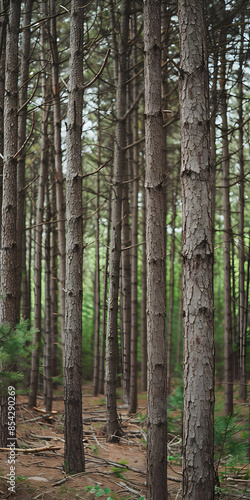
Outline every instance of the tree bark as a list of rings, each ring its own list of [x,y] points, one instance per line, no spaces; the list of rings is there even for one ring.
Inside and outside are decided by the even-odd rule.
[[[245,401],[247,401],[247,385],[246,362],[246,323],[245,318],[246,314],[245,305],[245,277],[244,264],[245,260],[244,241],[244,220],[245,198],[244,193],[245,189],[244,168],[244,140],[243,117],[243,79],[244,35],[244,14],[241,17],[241,42],[239,60],[239,82],[238,86],[239,90],[239,155],[240,172],[239,193],[239,248],[238,252],[239,260],[239,321],[240,359],[240,397]]]
[[[174,288],[174,270],[175,248],[175,233],[176,211],[176,205],[177,189],[177,185],[175,190],[173,191],[172,206],[172,223],[171,227],[172,231],[171,238],[171,266],[170,273],[169,296],[169,309],[168,314],[169,312],[168,321],[168,338],[167,371],[167,385],[168,395],[171,391],[171,374],[172,376],[171,368],[172,346],[172,337],[173,315]]]
[[[51,249],[51,233],[50,220],[51,216],[50,205],[49,188],[48,181],[47,179],[46,190],[46,221],[47,223],[45,229],[45,317],[44,340],[44,397],[46,409],[46,412],[50,414],[52,410],[52,342],[51,319]]]
[[[48,115],[48,108],[46,90],[45,57],[45,23],[41,27],[40,41],[41,43],[41,52],[40,59],[42,71],[41,82],[41,90],[43,107],[42,112],[41,137],[41,152],[37,208],[35,238],[35,251],[34,274],[35,297],[34,314],[34,327],[36,331],[33,338],[33,345],[31,367],[29,402],[29,407],[36,406],[39,376],[39,365],[42,323],[41,318],[41,278],[42,266],[41,262],[42,256],[42,242],[44,199],[44,194],[48,171],[47,137]],[[41,3],[41,13],[42,17],[46,17],[47,2]]]
[[[145,92],[145,140],[146,162],[145,194],[146,204],[146,247],[147,269],[147,325],[148,347],[148,400],[147,471],[148,497],[152,500],[164,500],[168,498],[167,489],[167,395],[166,314],[165,291],[165,278],[164,203],[163,182],[164,178],[163,167],[163,124],[161,94],[161,4],[160,0],[144,0],[144,70]]]
[[[227,111],[226,78],[226,28],[223,26],[220,42],[221,49],[220,58],[221,63],[220,70],[220,78],[221,100],[220,105],[221,109],[222,129],[222,152],[223,156],[222,165],[223,204],[224,227],[223,238],[224,283],[224,373],[225,395],[225,413],[228,415],[233,412],[233,378],[232,333],[231,293],[231,270],[230,263],[231,229],[230,213],[229,184],[229,159],[228,136]],[[222,12],[223,18],[225,18],[225,1],[221,0]]]
[[[104,394],[104,385],[105,363],[105,355],[106,333],[107,306],[107,298],[108,292],[107,288],[108,278],[109,251],[110,239],[110,230],[111,202],[109,202],[108,214],[107,223],[108,224],[107,231],[107,235],[106,254],[104,272],[103,298],[102,304],[103,312],[102,320],[101,343],[100,355],[99,372],[98,391],[100,394]]]
[[[15,326],[17,315],[16,310],[17,288],[16,275],[17,253],[16,228],[17,202],[17,184],[16,175],[17,171],[15,154],[17,153],[17,133],[18,129],[17,114],[18,58],[18,34],[20,18],[20,2],[16,0],[11,0],[9,4],[8,21],[6,25],[6,49],[5,72],[4,118],[4,130],[3,143],[4,157],[3,164],[2,213],[1,224],[2,222],[1,241],[0,268],[0,325],[8,324],[12,327]],[[7,387],[3,383],[0,389],[0,440],[1,446],[6,447],[8,442],[7,411]],[[0,370],[7,370],[7,366],[2,366],[2,361],[0,364]]]
[[[58,338],[58,299],[57,292],[58,294],[57,279],[57,252],[58,234],[56,225],[52,223],[51,253],[51,282],[50,286],[51,290],[51,324],[52,346],[52,362],[51,360],[52,368],[52,377],[56,377],[58,374],[57,356],[58,348],[57,350]],[[51,219],[55,220],[57,216],[56,203],[56,187],[53,182],[52,191],[52,202]],[[56,382],[54,384],[56,387]]]
[[[143,190],[142,207],[142,241],[144,242],[142,252],[142,259],[141,282],[141,323],[140,327],[141,353],[141,391],[147,391],[147,327],[146,308],[147,286],[146,263],[146,237],[145,204],[145,193]]]
[[[0,154],[1,152],[0,161],[0,245],[1,243],[2,217],[2,206],[3,184],[3,164],[4,142],[4,102],[5,80],[5,61],[6,39],[6,22],[5,1],[1,0],[0,5],[1,12],[0,19],[0,38],[1,42],[0,61]]]
[[[138,258],[138,172],[138,161],[139,163],[138,147],[135,145],[132,150],[132,163],[131,176],[133,180],[132,187],[131,214],[131,292],[131,349],[130,380],[130,402],[129,413],[136,413],[137,407],[137,384],[138,380],[137,359],[138,316],[138,309],[137,290],[138,282],[137,278]],[[135,77],[136,72],[137,54],[137,48],[135,43],[132,48],[131,60],[131,64],[134,68],[133,73],[134,78],[131,84],[131,92],[132,102],[135,102],[137,97],[138,89],[137,81]],[[136,106],[131,115],[132,137],[132,143],[136,143],[138,139],[138,106]],[[134,38],[137,33],[137,25],[136,14],[134,13],[131,17],[131,37]],[[135,2],[133,6],[135,9]]]
[[[50,42],[52,57],[52,89],[54,101],[53,105],[54,119],[54,147],[55,163],[56,185],[56,199],[58,226],[58,240],[59,262],[59,287],[60,309],[60,324],[61,336],[62,356],[64,361],[65,328],[65,281],[66,265],[65,260],[66,248],[65,225],[65,203],[63,185],[64,182],[62,168],[61,130],[61,111],[59,85],[59,60],[57,42],[56,8],[56,4],[55,0],[50,0]]]
[[[71,474],[85,471],[85,465],[83,443],[82,414],[82,270],[83,248],[82,199],[82,167],[81,144],[83,97],[83,29],[85,1],[77,0],[72,0],[71,4],[70,25],[70,65],[69,96],[67,120],[67,165],[66,188],[66,214],[67,226],[66,259],[65,344],[65,365],[64,374],[65,396],[65,464],[66,472]]]
[[[117,105],[117,111],[116,136],[114,158],[114,168],[112,185],[113,189],[111,224],[111,249],[109,279],[109,295],[106,356],[106,390],[107,412],[107,440],[111,441],[117,438],[115,436],[119,431],[119,427],[116,406],[116,387],[118,342],[117,333],[118,300],[119,280],[119,273],[121,249],[121,215],[122,193],[122,183],[125,160],[125,152],[123,148],[126,146],[126,123],[123,118],[126,111],[126,52],[128,37],[129,5],[130,0],[125,0],[122,7],[120,26],[118,58],[118,75],[116,101]]]
[[[213,278],[213,247],[212,196],[209,131],[208,72],[206,38],[206,31],[202,0],[178,0],[178,9],[180,40],[180,75],[179,84],[181,131],[181,168],[183,231],[182,252],[183,288],[184,375],[183,459],[183,500],[210,500],[214,498],[213,442],[214,408],[214,335]]]
[[[128,163],[125,159],[123,175],[124,183],[122,186],[122,216],[121,239],[122,252],[121,253],[121,292],[122,296],[121,305],[121,317],[122,319],[121,324],[122,362],[123,384],[123,403],[129,406],[130,398],[130,351],[131,347],[130,343],[131,337],[131,253],[130,249],[126,250],[126,247],[131,247],[131,240],[129,222],[130,209],[129,204],[129,196],[128,183],[125,181],[129,179]]]
[[[97,185],[96,208],[96,223],[95,234],[96,242],[95,249],[96,253],[95,258],[95,334],[94,357],[94,362],[93,385],[92,392],[93,396],[97,396],[98,392],[98,385],[99,363],[100,359],[99,354],[99,347],[100,341],[99,337],[100,333],[100,266],[99,243],[99,231],[100,217],[99,210],[100,198],[99,194],[100,188],[100,184],[99,171],[97,174]],[[98,94],[98,166],[102,165],[101,164],[101,141],[100,118],[100,112],[99,114],[100,105],[99,92]]]
[[[21,297],[21,287],[23,270],[25,272],[23,277],[26,277],[26,265],[24,269],[23,264],[25,263],[26,251],[26,246],[24,241],[22,240],[26,238],[26,233],[24,232],[25,222],[25,214],[26,210],[25,203],[25,190],[23,189],[25,186],[25,155],[23,151],[18,159],[17,166],[17,222],[16,226],[17,234],[17,318],[19,321]],[[29,77],[29,69],[30,47],[31,32],[30,28],[26,28],[23,33],[21,52],[20,81],[20,88],[18,98],[18,105],[20,110],[18,114],[18,149],[19,151],[25,142],[26,138],[27,106],[25,104],[27,101],[27,84]],[[25,12],[23,22],[24,26],[28,27],[30,25],[31,19],[33,0],[27,0],[25,3]],[[25,255],[23,256],[23,251]]]

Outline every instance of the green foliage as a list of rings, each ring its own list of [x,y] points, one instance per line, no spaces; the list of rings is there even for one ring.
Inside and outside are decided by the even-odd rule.
[[[0,328],[0,364],[1,368],[0,375],[0,383],[2,387],[6,387],[12,383],[18,384],[23,378],[23,372],[27,363],[28,355],[31,351],[30,341],[31,341],[34,331],[30,330],[29,327],[28,320],[22,321],[13,328],[9,324],[1,325]]]
[[[182,458],[180,454],[176,453],[167,457],[168,462],[171,462],[172,464],[181,466],[182,464]]]
[[[126,472],[127,468],[122,466],[127,464],[128,462],[126,460],[122,460],[118,463],[121,464],[121,467],[114,467],[111,469],[114,474],[119,478],[121,479],[125,479],[123,473]]]
[[[90,447],[93,454],[95,455],[99,455],[99,449],[97,445],[93,445]]]
[[[183,384],[181,384],[177,386],[177,388],[171,394],[169,397],[168,402],[168,408],[171,410],[178,410],[182,411],[183,407]]]
[[[140,423],[144,423],[146,421],[147,415],[148,414],[144,414],[144,416],[141,412],[137,414],[137,419],[138,419]]]
[[[183,384],[180,384],[170,395],[168,399],[168,407],[167,405],[168,411],[168,432],[175,434],[181,435],[182,431],[182,421],[183,399]]]
[[[91,486],[87,486],[85,490],[85,491],[89,491],[90,493],[94,493],[96,497],[100,497],[106,495],[108,495],[107,500],[112,500],[112,497],[110,496],[111,490],[108,488],[101,489],[98,485],[93,486],[95,487]]]
[[[242,461],[246,460],[247,442],[248,441],[240,439],[241,433],[247,428],[247,424],[239,423],[239,416],[235,414],[227,416],[225,415],[216,416],[215,419],[214,434],[215,454],[215,458],[220,459],[224,456],[228,457],[229,456],[233,459]]]

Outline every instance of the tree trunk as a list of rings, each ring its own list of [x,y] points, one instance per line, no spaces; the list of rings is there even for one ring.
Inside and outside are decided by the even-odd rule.
[[[107,235],[106,254],[104,272],[103,298],[102,304],[103,312],[102,320],[101,343],[100,355],[99,372],[98,391],[100,394],[104,394],[104,389],[105,357],[106,332],[107,307],[107,292],[108,272],[109,256],[110,234],[110,227],[111,203],[109,202],[108,215],[107,222],[108,226],[107,229]]]
[[[238,86],[239,90],[239,156],[240,172],[239,195],[239,248],[238,252],[239,258],[239,329],[240,351],[240,398],[247,402],[247,385],[246,362],[246,325],[245,318],[246,314],[245,305],[245,279],[244,264],[245,260],[244,243],[244,214],[245,202],[244,189],[245,185],[244,170],[244,148],[243,125],[243,62],[244,52],[243,54],[244,46],[244,14],[241,17],[241,43],[239,61],[239,82]]]
[[[178,370],[179,368],[180,363],[181,355],[180,357],[181,351],[181,336],[182,326],[183,308],[182,291],[182,287],[181,285],[182,281],[182,277],[180,273],[179,284],[180,295],[179,300],[179,309],[178,320],[177,341],[177,345],[176,364]]]
[[[131,321],[131,253],[130,249],[126,250],[126,247],[131,247],[131,242],[129,222],[129,216],[130,212],[129,203],[129,193],[127,180],[129,176],[128,169],[128,162],[125,160],[124,165],[123,177],[125,182],[122,186],[122,217],[121,240],[122,249],[121,258],[121,271],[122,275],[121,282],[121,293],[122,297],[121,304],[121,315],[122,319],[121,324],[122,363],[123,383],[123,403],[129,406],[130,396],[130,357]]]
[[[17,122],[17,95],[18,73],[18,34],[20,18],[20,2],[16,0],[11,0],[9,4],[8,21],[6,25],[6,50],[5,73],[4,116],[4,127],[3,148],[4,152],[3,173],[2,204],[2,216],[1,221],[2,225],[1,238],[0,271],[0,325],[8,324],[12,327],[15,326],[17,316],[16,311],[17,285],[16,279],[17,275],[16,271],[17,257],[16,225],[17,207],[17,183],[16,176],[17,170],[16,166],[17,140],[18,123]],[[1,446],[6,447],[8,442],[7,411],[7,387],[3,383],[0,389],[0,440]],[[0,363],[0,370],[8,368]]]
[[[168,343],[167,366],[167,385],[168,395],[171,391],[171,367],[172,345],[172,335],[173,313],[174,286],[174,269],[175,247],[175,233],[176,211],[176,204],[177,190],[177,185],[175,191],[173,191],[172,206],[172,223],[171,246],[171,265],[170,274],[169,297],[169,306],[168,329]]]
[[[138,151],[138,147],[135,145],[132,150],[132,165],[131,176],[133,180],[132,187],[131,216],[131,243],[132,247],[131,252],[131,353],[130,376],[130,413],[135,413],[137,409],[137,353],[138,321],[138,309],[137,290],[138,282],[137,278],[138,246],[137,248],[138,240],[138,164],[139,158]],[[131,83],[132,87],[131,92],[132,102],[136,101],[138,90],[137,82],[135,76],[136,72],[137,54],[137,49],[135,43],[132,48],[131,63],[132,67],[134,67],[133,74],[134,78]],[[138,139],[138,106],[133,111],[131,116],[132,136],[132,143],[136,143]],[[136,14],[133,14],[131,18],[131,38],[135,37],[137,32],[137,27]]]
[[[125,160],[125,152],[123,149],[126,145],[126,124],[124,117],[126,110],[126,52],[128,37],[129,5],[129,0],[125,0],[122,9],[120,27],[118,58],[118,78],[116,99],[117,109],[116,137],[114,158],[113,189],[111,231],[111,249],[109,279],[109,296],[108,315],[106,357],[106,390],[107,412],[107,440],[111,441],[117,438],[113,437],[119,432],[119,427],[116,406],[116,387],[118,342],[117,333],[118,300],[119,280],[119,273],[121,249],[121,215],[122,193],[122,182]]]
[[[140,331],[141,343],[141,391],[147,391],[147,328],[146,307],[147,287],[146,264],[146,233],[145,210],[145,193],[143,190],[142,209],[142,241],[144,242],[143,246],[142,255],[141,285],[141,327]]]
[[[25,190],[23,189],[25,186],[25,155],[23,151],[22,152],[18,159],[17,168],[17,222],[16,226],[17,236],[17,317],[19,321],[21,296],[22,271],[25,271],[24,276],[26,276],[26,267],[23,267],[26,255],[22,255],[26,248],[25,242],[22,240],[26,238],[26,233],[24,232],[25,224]],[[24,104],[27,102],[27,84],[29,77],[29,68],[30,46],[31,32],[30,28],[26,28],[23,33],[21,52],[20,81],[19,100],[18,104],[19,108],[18,119],[18,149],[19,151],[25,142],[26,138],[27,105]],[[31,19],[33,0],[27,0],[25,3],[25,12],[23,22],[24,26],[28,27],[31,23]]]
[[[66,248],[65,225],[65,204],[63,186],[62,160],[61,139],[61,111],[59,85],[59,61],[57,44],[56,9],[56,4],[55,0],[50,0],[50,43],[52,55],[52,88],[54,101],[53,105],[54,119],[54,147],[55,163],[56,185],[56,198],[58,226],[58,240],[59,262],[59,286],[60,308],[60,318],[61,340],[63,363],[64,361],[65,327],[65,277],[66,267],[65,258]]]
[[[66,210],[67,230],[66,253],[66,294],[65,309],[66,313],[65,320],[65,364],[64,374],[65,396],[65,464],[66,472],[71,474],[85,471],[85,465],[83,443],[82,414],[82,269],[83,247],[82,200],[82,167],[81,144],[83,97],[83,29],[85,1],[77,0],[72,0],[71,4],[70,25],[70,65],[69,96],[67,120],[67,165],[66,188]]]
[[[50,202],[48,181],[47,179],[46,190],[46,221],[47,222],[45,229],[45,317],[44,340],[44,386],[45,388],[44,395],[46,410],[46,412],[50,414],[52,410],[52,343],[51,320],[51,267],[50,263],[51,257],[51,233],[50,220],[51,216],[50,209]]]
[[[98,385],[99,363],[99,351],[100,319],[100,266],[99,243],[99,222],[100,216],[99,212],[100,196],[99,197],[100,186],[99,171],[97,174],[97,186],[96,209],[96,227],[95,232],[96,244],[95,267],[95,332],[94,359],[94,364],[93,385],[92,392],[93,396],[97,396],[98,392]],[[101,164],[101,142],[100,119],[100,115],[99,111],[100,107],[99,93],[98,95],[98,166],[102,165]]]
[[[56,377],[58,374],[57,360],[57,356],[58,348],[57,350],[58,338],[58,302],[57,293],[58,289],[57,284],[57,250],[58,234],[56,224],[52,224],[52,231],[51,254],[51,282],[50,286],[51,290],[51,325],[52,347],[52,355],[51,353],[52,361],[51,360],[52,368],[52,377]],[[53,182],[52,191],[52,202],[51,219],[55,220],[57,216],[56,203],[56,187]]]
[[[5,61],[6,39],[6,23],[5,0],[0,0],[0,12],[1,10],[0,19],[0,38],[1,42],[0,59],[0,246],[1,244],[2,216],[2,205],[3,183],[3,164],[4,142],[4,102],[5,80]]]
[[[42,324],[41,323],[41,276],[42,242],[44,199],[44,191],[48,173],[47,134],[48,109],[46,91],[46,76],[44,67],[45,65],[45,24],[42,24],[40,33],[41,41],[41,53],[40,58],[42,71],[41,82],[41,89],[43,106],[42,111],[41,138],[41,150],[40,167],[38,193],[37,209],[35,237],[35,251],[34,274],[35,297],[34,314],[34,327],[36,330],[33,340],[33,345],[31,367],[29,402],[29,407],[36,406],[37,393],[38,389],[39,371],[39,362]],[[43,2],[41,5],[41,13],[42,17],[46,16],[46,11],[47,3]]]
[[[167,395],[166,314],[165,291],[165,251],[164,230],[165,222],[164,218],[163,155],[163,124],[161,94],[161,4],[160,0],[145,0],[144,5],[144,70],[145,92],[145,140],[146,162],[145,194],[146,206],[146,244],[147,266],[147,325],[148,347],[148,398],[147,473],[148,497],[152,500],[164,500],[168,498],[167,489]]]
[[[214,410],[214,335],[213,276],[213,245],[212,196],[209,131],[208,72],[206,38],[206,31],[202,0],[178,0],[178,9],[180,40],[180,78],[179,83],[181,130],[181,171],[183,227],[182,256],[183,286],[183,322],[184,344],[184,407],[183,430],[183,500],[210,500],[214,498],[213,442]]]
[[[233,412],[233,372],[232,368],[233,364],[232,349],[232,325],[231,302],[231,280],[230,257],[231,233],[230,211],[229,186],[229,159],[228,136],[227,113],[226,77],[226,33],[225,28],[222,31],[220,42],[221,48],[220,60],[221,62],[220,70],[221,108],[222,130],[222,152],[223,156],[222,165],[223,204],[224,225],[223,240],[224,281],[224,373],[225,395],[225,413],[228,415]],[[221,0],[221,4],[223,9],[223,15],[225,18],[225,1]]]

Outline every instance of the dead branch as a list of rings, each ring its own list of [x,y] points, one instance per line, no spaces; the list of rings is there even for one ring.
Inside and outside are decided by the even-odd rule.
[[[105,67],[110,53],[110,49],[108,49],[108,50],[105,57],[104,61],[99,71],[92,80],[85,85],[84,84],[83,91],[90,87],[98,78],[102,73]]]
[[[45,440],[58,440],[64,443],[65,441],[64,439],[56,436],[46,436],[36,435],[30,432],[29,435],[33,438]]]
[[[16,448],[12,451],[15,451],[15,453],[32,453],[44,451],[51,451],[58,450],[61,448],[57,446],[44,446],[46,447],[36,448],[27,449],[21,448]],[[0,451],[7,452],[11,451],[10,450],[10,448],[0,448]]]
[[[111,161],[111,158],[108,160],[103,164],[96,170],[83,175],[82,178],[82,179],[91,175],[93,175],[97,173],[105,166]]]

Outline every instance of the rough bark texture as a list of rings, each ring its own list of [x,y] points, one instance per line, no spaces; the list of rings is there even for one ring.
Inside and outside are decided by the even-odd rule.
[[[228,134],[227,113],[226,77],[226,55],[225,51],[226,43],[226,33],[225,28],[222,31],[220,42],[221,47],[220,60],[220,78],[221,98],[220,107],[222,123],[222,152],[223,156],[222,165],[223,206],[224,225],[223,240],[224,283],[224,373],[225,395],[225,413],[230,415],[233,411],[233,367],[232,344],[232,323],[231,300],[231,278],[230,255],[230,249],[232,237],[230,214],[229,179],[229,171],[230,167],[229,160]],[[221,0],[222,14],[225,19],[225,1]]]
[[[16,239],[17,192],[17,185],[16,176],[17,168],[15,155],[17,151],[17,88],[18,66],[18,32],[20,17],[20,2],[16,0],[10,1],[8,21],[6,28],[6,58],[5,81],[4,112],[4,154],[3,177],[2,212],[1,253],[1,270],[0,323],[6,323],[15,324],[16,318],[16,298],[17,294],[16,275],[17,244]]]
[[[100,186],[99,171],[97,174],[97,186],[96,209],[96,225],[95,232],[96,242],[95,269],[95,334],[94,357],[94,362],[93,385],[92,392],[93,396],[96,396],[98,392],[98,385],[99,363],[99,351],[100,319],[100,263],[99,240],[99,226],[100,222],[99,205],[100,199],[99,194]],[[98,112],[98,165],[100,165],[101,159],[101,143],[100,120],[100,113]],[[100,110],[99,94],[98,96],[98,111]]]
[[[84,9],[85,2],[81,0],[72,0],[71,4],[70,27],[70,65],[69,96],[67,120],[67,164],[66,187],[66,213],[67,227],[66,260],[65,342],[65,367],[64,374],[65,396],[65,463],[66,471],[71,474],[84,471],[85,467],[83,443],[82,416],[82,268],[83,246],[82,203],[82,170],[81,147],[82,116],[83,102],[83,45],[83,31]]]
[[[214,385],[214,349],[213,324],[214,320],[213,297],[213,258],[211,169],[209,155],[209,122],[208,79],[206,35],[202,0],[179,0],[178,7],[180,38],[180,101],[181,129],[181,168],[183,227],[182,259],[183,281],[183,323],[184,345],[184,408],[183,431],[183,500],[210,500],[214,498],[213,439]]]
[[[36,222],[37,226],[35,230],[35,251],[34,274],[35,297],[34,312],[34,327],[36,330],[33,340],[33,345],[31,365],[30,387],[29,400],[29,407],[36,406],[36,401],[38,388],[39,370],[39,364],[42,322],[41,321],[41,270],[42,248],[42,234],[43,228],[42,224],[43,220],[44,196],[45,185],[48,173],[47,135],[48,117],[48,107],[46,101],[46,81],[45,68],[41,77],[41,91],[43,104],[42,113],[41,136],[41,152],[39,177],[38,196]],[[40,53],[41,68],[44,68],[45,64],[45,27],[44,23],[41,27],[40,41],[41,43],[41,55]],[[41,6],[41,15],[46,17],[46,1]]]
[[[140,332],[141,342],[141,391],[147,391],[147,331],[146,308],[147,285],[146,272],[146,247],[144,242],[143,248],[142,260],[141,279],[141,287],[142,291],[141,300],[141,326]],[[143,191],[142,210],[142,241],[146,242],[146,234],[145,211],[145,194]]]
[[[119,270],[121,250],[121,215],[122,193],[122,181],[125,158],[125,152],[123,149],[126,145],[126,123],[123,118],[125,114],[126,110],[126,52],[128,37],[129,0],[125,0],[122,9],[120,27],[118,58],[118,76],[116,100],[117,112],[116,135],[114,159],[112,212],[111,227],[111,248],[109,278],[109,294],[106,357],[106,391],[107,413],[107,441],[114,440],[114,435],[119,431],[119,427],[116,408],[116,394],[117,356],[118,352],[117,333],[118,298],[119,282]]]
[[[23,252],[26,253],[26,246],[23,240],[27,236],[24,231],[25,223],[25,192],[23,188],[25,187],[25,155],[23,150],[17,162],[17,225],[16,223],[17,231],[17,312],[18,318],[20,313],[21,291],[22,273],[24,270],[24,278],[26,273],[26,265],[24,269],[23,265],[25,262],[25,254],[23,260]],[[27,96],[27,83],[29,76],[29,66],[30,46],[31,30],[27,27],[23,32],[21,52],[20,81],[20,88],[18,98],[18,105],[19,109],[18,118],[18,151],[22,147],[26,139],[27,104],[26,106]],[[32,8],[33,0],[27,0],[25,3],[25,12],[23,22],[24,26],[29,26],[31,21]]]
[[[44,340],[44,395],[46,410],[49,414],[52,410],[52,342],[51,319],[51,257],[51,228],[49,223],[51,216],[50,206],[49,191],[48,181],[47,180],[46,189],[46,220],[48,223],[45,229],[45,317]]]
[[[51,253],[51,286],[50,284],[51,292],[51,324],[52,346],[52,377],[56,377],[58,375],[57,356],[58,330],[58,302],[57,279],[57,235],[58,237],[56,225],[52,223]],[[56,209],[56,188],[54,184],[52,187],[52,205],[51,216],[52,220],[56,219],[57,214]]]
[[[131,246],[131,240],[129,222],[129,215],[130,211],[129,204],[129,194],[128,185],[125,180],[128,180],[128,162],[125,160],[124,165],[123,177],[125,182],[122,187],[122,217],[121,240],[122,249],[121,258],[121,293],[122,297],[121,302],[121,308],[122,326],[121,331],[122,353],[123,392],[123,403],[128,405],[130,400],[130,350],[131,328],[131,249],[125,250],[125,248]]]
[[[173,193],[172,206],[172,222],[171,227],[172,225],[171,246],[171,261],[170,276],[169,293],[168,330],[168,338],[167,371],[167,385],[168,395],[171,391],[171,377],[172,373],[171,368],[172,346],[172,338],[173,316],[173,312],[174,290],[174,275],[175,253],[175,233],[176,211],[176,206],[177,186]]]
[[[102,305],[103,309],[102,324],[101,339],[100,358],[99,369],[98,392],[104,395],[104,385],[105,363],[105,355],[106,333],[107,306],[107,297],[108,293],[107,292],[108,272],[109,256],[110,234],[111,203],[109,201],[108,218],[107,239],[106,248],[106,252],[104,273],[103,296]]]
[[[0,19],[0,38],[1,42],[0,61],[0,152],[2,156],[0,156],[0,244],[1,242],[2,208],[2,201],[3,179],[3,160],[2,155],[3,157],[4,139],[4,100],[5,78],[5,56],[6,34],[6,12],[4,12],[5,8],[5,1],[1,0],[0,5],[1,12]]]
[[[49,7],[50,5],[50,41],[52,57],[52,89],[54,101],[53,105],[54,119],[54,150],[55,164],[56,186],[56,199],[58,226],[58,241],[59,263],[59,278],[60,316],[61,341],[63,360],[64,358],[65,330],[65,279],[66,267],[65,260],[66,248],[65,225],[65,203],[63,187],[62,159],[61,140],[61,112],[59,86],[59,60],[57,44],[57,34],[56,19],[55,15],[56,11],[56,4],[55,0],[50,0]]]
[[[166,319],[165,288],[164,208],[163,179],[163,122],[161,102],[161,4],[160,0],[144,0],[144,67],[145,89],[145,137],[146,159],[145,195],[146,205],[146,248],[147,270],[147,325],[148,347],[148,418],[147,469],[148,498],[152,500],[167,499],[167,394]]]
[[[138,376],[137,365],[137,348],[138,326],[138,311],[137,288],[138,283],[137,276],[138,261],[137,257],[138,253],[138,248],[137,246],[138,240],[138,166],[139,158],[138,147],[135,145],[132,150],[132,168],[130,174],[133,180],[132,189],[131,212],[131,243],[132,247],[131,252],[131,350],[130,385],[130,413],[135,413],[137,409],[137,380]],[[132,143],[135,143],[138,139],[138,106],[133,111],[131,116],[132,136]],[[136,44],[133,45],[131,57],[131,65],[134,68],[131,76],[135,76],[136,72],[137,52]],[[138,87],[135,77],[131,83],[131,90],[132,102],[135,102],[137,97]],[[137,29],[136,14],[133,14],[131,18],[131,37],[136,36]],[[132,6],[135,10],[135,1]]]
[[[17,94],[18,72],[18,32],[20,17],[20,2],[11,0],[9,5],[8,20],[6,27],[6,48],[5,81],[4,110],[4,126],[3,147],[4,151],[2,195],[2,220],[0,266],[0,325],[8,323],[14,327],[16,320],[16,298],[17,294],[16,275],[17,244],[16,239],[17,190],[16,173],[17,132],[18,127],[17,120]],[[8,435],[7,418],[7,389],[4,385],[0,387],[0,445],[6,448]],[[0,363],[0,370],[8,368]]]
[[[246,326],[245,293],[245,280],[244,263],[245,259],[244,244],[244,218],[245,200],[244,193],[245,189],[244,168],[244,140],[243,117],[243,65],[244,35],[244,31],[243,27],[244,23],[244,17],[242,14],[241,23],[242,21],[241,34],[240,61],[239,72],[239,138],[239,153],[240,173],[239,196],[239,255],[239,328],[240,350],[240,396],[245,402],[247,399],[247,385],[246,362]]]

